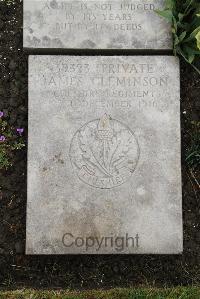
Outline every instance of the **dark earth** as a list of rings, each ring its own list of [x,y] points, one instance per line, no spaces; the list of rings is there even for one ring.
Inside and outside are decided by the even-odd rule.
[[[193,172],[186,162],[186,155],[191,146],[195,132],[194,123],[198,121],[200,106],[200,76],[188,65],[181,61],[181,112],[182,134],[182,160],[183,194],[184,240],[184,255],[159,255],[119,256],[115,255],[97,256],[25,256],[26,205],[26,190],[27,152],[25,148],[16,154],[14,166],[7,171],[1,171],[0,176],[0,287],[5,288],[33,287],[44,288],[75,288],[79,289],[94,288],[105,288],[117,286],[123,287],[136,285],[155,286],[169,286],[195,284],[200,283],[200,201],[198,167]],[[10,125],[25,128],[25,136],[27,134],[28,100],[27,67],[28,55],[22,52],[22,1],[9,2],[9,0],[2,0],[0,5],[0,111],[4,111],[6,118]]]

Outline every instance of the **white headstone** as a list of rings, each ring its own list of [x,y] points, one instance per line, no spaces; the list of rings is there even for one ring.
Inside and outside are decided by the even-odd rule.
[[[155,9],[163,9],[165,0],[153,0],[149,1],[143,0],[138,1],[134,0],[127,1],[123,0],[100,1],[92,0],[85,0],[81,1],[73,0],[24,0],[24,48],[54,48],[77,49],[151,49],[168,50],[172,48],[171,25],[155,13]]]
[[[171,254],[182,253],[182,210],[181,187],[180,142],[180,105],[179,62],[177,58],[166,56],[118,56],[110,57],[100,56],[96,57],[70,56],[29,56],[29,129],[28,174],[27,235],[27,245],[26,250],[28,254],[81,254],[89,253],[96,254],[121,253],[129,254],[136,253]]]

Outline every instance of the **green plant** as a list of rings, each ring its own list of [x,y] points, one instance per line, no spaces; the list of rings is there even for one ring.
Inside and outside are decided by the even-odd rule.
[[[200,74],[200,70],[194,65],[194,63],[200,53],[200,4],[199,0],[165,0],[165,6],[164,10],[156,10],[157,13],[171,22],[172,26],[173,42],[173,51],[175,55],[179,55],[183,57],[186,61],[194,67],[196,71]]]
[[[9,125],[6,120],[3,119],[4,114],[0,110],[0,170],[5,169],[7,169],[13,165],[13,160],[15,151],[22,149],[25,145],[22,136],[23,130],[22,128],[18,128],[16,129],[10,126]]]

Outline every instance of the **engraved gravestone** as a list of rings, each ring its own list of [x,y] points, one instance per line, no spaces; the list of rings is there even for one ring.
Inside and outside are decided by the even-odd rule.
[[[157,49],[161,50],[172,49],[171,26],[166,21],[156,14],[154,10],[163,8],[164,4],[164,0],[153,0],[149,1],[145,0],[109,0],[100,0],[85,0],[81,1],[73,0],[24,0],[24,48],[49,48],[82,49]]]
[[[91,186],[98,188],[109,189],[120,185],[127,181],[133,172],[137,164],[139,157],[139,147],[135,138],[134,135],[129,128],[120,122],[113,119],[105,113],[100,119],[97,119],[85,124],[84,126],[77,131],[71,143],[70,156],[72,163],[80,180]],[[87,147],[89,143],[91,146]]]
[[[115,56],[111,57],[49,56],[29,56],[29,138],[28,163],[27,243],[26,248],[27,254],[85,254],[132,253],[174,254],[182,252],[182,216],[180,146],[180,116],[179,63],[177,58],[165,56]]]

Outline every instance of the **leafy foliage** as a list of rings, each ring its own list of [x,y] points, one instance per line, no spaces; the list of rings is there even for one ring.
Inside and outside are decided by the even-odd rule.
[[[14,128],[10,127],[7,121],[3,120],[3,118],[0,118],[0,170],[4,169],[8,169],[9,167],[13,165],[13,159],[15,151],[18,150],[22,149],[25,145],[21,136],[17,134],[16,130]]]
[[[200,75],[200,70],[194,65],[195,59],[199,58],[200,52],[200,4],[199,0],[165,0],[165,8],[163,11],[157,10],[156,12],[160,15],[165,18],[172,23],[173,45],[173,50],[175,55],[179,55],[181,56],[196,69],[196,70]]]

